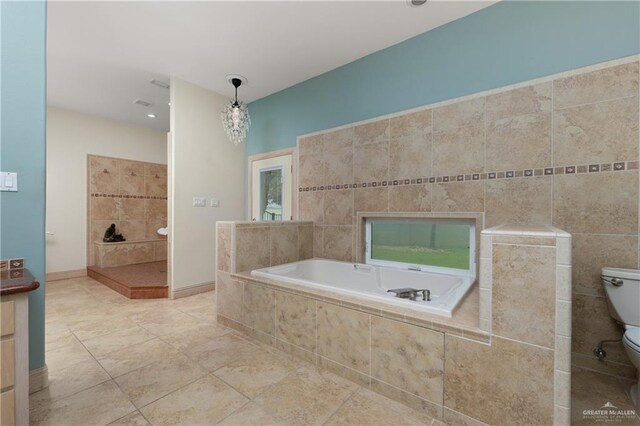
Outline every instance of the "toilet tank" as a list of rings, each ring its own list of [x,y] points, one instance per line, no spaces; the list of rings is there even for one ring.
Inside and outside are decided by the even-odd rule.
[[[615,319],[626,325],[640,327],[640,270],[625,269],[619,268],[603,268],[601,275],[602,283],[606,292],[610,315]],[[619,279],[622,284],[617,286],[613,283]]]

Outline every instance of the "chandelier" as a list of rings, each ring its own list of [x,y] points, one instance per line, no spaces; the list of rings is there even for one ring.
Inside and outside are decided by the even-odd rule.
[[[239,76],[229,76],[228,79],[235,89],[235,100],[230,101],[224,108],[221,114],[222,124],[225,131],[230,140],[236,145],[238,145],[244,142],[251,122],[247,106],[241,102],[238,101],[237,92],[238,87],[242,84],[242,78]]]

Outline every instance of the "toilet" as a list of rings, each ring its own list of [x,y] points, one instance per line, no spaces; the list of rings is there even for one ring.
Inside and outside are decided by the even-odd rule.
[[[602,269],[601,278],[607,297],[610,314],[614,319],[623,324],[625,331],[622,341],[626,352],[634,366],[638,369],[640,375],[640,270],[625,269],[617,268],[605,268]],[[630,395],[636,409],[638,409],[638,392],[640,381],[639,377],[639,382],[633,386],[630,391]]]

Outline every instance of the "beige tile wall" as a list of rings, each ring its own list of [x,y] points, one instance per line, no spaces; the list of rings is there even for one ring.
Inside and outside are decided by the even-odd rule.
[[[377,302],[367,302],[326,292],[251,278],[244,274],[232,274],[230,266],[244,255],[243,265],[265,266],[269,245],[240,246],[240,239],[272,238],[276,233],[287,239],[288,232],[281,226],[268,227],[256,225],[243,229],[241,224],[217,223],[219,247],[226,247],[226,252],[218,255],[218,321],[269,345],[323,367],[433,417],[454,424],[549,424],[568,425],[570,420],[570,350],[571,316],[570,267],[570,239],[569,235],[544,226],[526,230],[525,236],[504,231],[482,236],[481,262],[488,267],[488,275],[482,276],[482,291],[488,291],[484,313],[488,322],[487,333],[468,326],[461,328],[448,320],[434,317],[410,316],[410,310]],[[255,231],[262,228],[269,229],[261,235]],[[252,250],[262,253],[241,253]]]
[[[230,277],[232,273],[246,271],[312,258],[314,241],[313,223],[307,222],[287,221],[289,222],[216,222],[217,255],[216,280],[218,312],[222,315],[239,323],[245,320],[254,325],[259,324],[258,329],[265,332],[269,331],[273,334],[275,330],[272,322],[264,321],[264,318],[242,316],[243,309],[250,311],[252,307],[262,303],[274,304],[273,294],[258,291],[249,293],[243,298],[243,285]],[[281,332],[296,333],[295,329]]]
[[[607,345],[608,356],[604,362],[594,360],[592,350],[601,339],[621,338],[620,328],[610,319],[599,279],[599,270],[604,266],[639,268],[638,219],[639,106],[638,58],[601,65],[482,94],[413,112],[299,138],[299,219],[314,221],[314,256],[351,261],[355,259],[356,213],[364,211],[419,212],[484,212],[487,228],[503,223],[522,224],[552,224],[573,234],[573,363],[618,375],[633,377],[634,371],[620,343]]]
[[[216,272],[217,306],[218,312],[226,318],[239,324],[245,322],[262,332],[272,334],[276,333],[274,320],[250,312],[257,312],[256,307],[265,304],[270,307],[275,304],[275,293],[258,289],[245,293],[243,283],[230,277],[232,272],[245,271],[313,258],[314,235],[312,222],[216,222],[217,260]],[[283,329],[278,332],[295,335],[298,331],[291,329]]]
[[[88,240],[87,244],[88,260],[91,265],[96,264],[97,260],[94,255],[94,243],[102,240],[105,230],[114,222],[118,230],[128,241],[162,240],[167,239],[156,234],[158,228],[167,226],[167,165],[150,163],[114,158],[88,155]],[[126,257],[127,263],[138,263],[153,260],[166,260],[166,249],[163,254],[158,246],[157,255],[153,249],[150,256],[145,256],[144,250],[134,250],[128,246],[120,249],[119,257]],[[113,255],[114,261],[105,261],[105,264],[117,263],[122,264],[123,259],[116,261]],[[144,244],[140,247],[146,248]]]
[[[550,424],[550,418],[554,419],[554,424],[570,424],[571,385],[571,312],[572,304],[571,281],[571,235],[550,226],[534,226],[520,225],[494,227],[481,232],[480,327],[492,334],[492,349],[474,348],[458,346],[463,352],[454,352],[447,359],[452,361],[447,371],[453,378],[445,383],[452,394],[452,408],[470,406],[476,411],[464,411],[468,415],[483,419],[491,418],[490,423],[500,423],[499,417],[483,404],[472,404],[476,397],[490,391],[495,379],[485,376],[488,368],[502,384],[494,392],[498,398],[510,401],[512,410],[526,415],[513,421],[517,423]],[[526,370],[537,369],[535,375],[527,380],[527,387],[520,386],[511,376],[511,370],[523,365]],[[473,392],[466,392],[468,387],[461,386],[454,377],[467,376],[474,385]],[[474,365],[467,364],[468,357],[477,360]],[[546,407],[538,411],[531,411],[531,407]]]
[[[140,241],[138,242],[130,241],[115,243],[110,243],[94,242],[94,262],[96,267],[110,267],[134,264],[157,261],[162,261],[167,259],[167,240],[159,240],[157,241]]]

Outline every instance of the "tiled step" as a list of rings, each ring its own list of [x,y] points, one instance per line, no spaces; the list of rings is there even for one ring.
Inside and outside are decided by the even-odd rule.
[[[91,266],[87,267],[87,275],[92,278],[130,299],[143,299],[168,298],[168,290],[166,272],[166,261],[160,262],[152,262],[133,265],[105,268],[100,268],[96,266]]]

